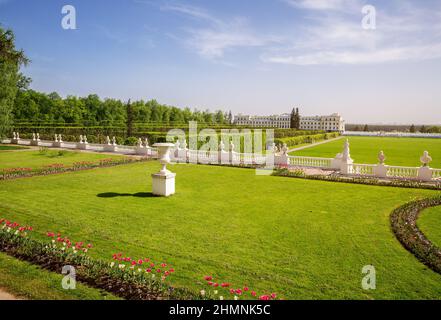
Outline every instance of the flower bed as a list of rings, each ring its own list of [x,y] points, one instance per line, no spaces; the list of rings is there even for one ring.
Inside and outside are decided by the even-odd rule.
[[[381,186],[385,186],[405,188],[414,188],[436,190],[441,190],[441,182],[437,182],[430,184],[423,182],[415,180],[407,180],[397,179],[381,180],[377,178],[371,177],[358,177],[342,176],[337,174],[323,175],[308,175],[304,173],[301,169],[291,170],[287,168],[278,168],[273,171],[272,176],[278,176],[309,179],[315,180],[350,183]]]
[[[25,226],[0,218],[0,250],[12,256],[32,263],[54,272],[61,272],[63,266],[69,265],[75,267],[76,279],[98,289],[103,289],[125,299],[147,300],[170,299],[200,300],[215,299],[225,300],[223,299],[269,300],[276,299],[276,293],[264,294],[259,294],[245,286],[233,289],[230,284],[225,282],[219,283],[214,282],[212,276],[205,278],[208,285],[212,287],[213,291],[202,290],[198,292],[194,292],[185,288],[176,287],[171,284],[169,279],[175,272],[175,268],[165,262],[155,262],[150,258],[133,258],[125,256],[121,253],[113,254],[111,262],[90,258],[89,251],[93,249],[93,245],[82,241],[75,241],[59,233],[51,232],[45,233],[50,241],[44,242],[29,238],[29,233],[33,231],[33,227]]]
[[[122,158],[115,158],[101,159],[97,161],[88,161],[76,162],[71,166],[67,166],[60,164],[55,163],[39,168],[9,168],[0,170],[0,180],[6,180],[19,178],[26,177],[30,177],[40,175],[45,175],[62,173],[96,168],[105,167],[109,167],[119,165],[127,164],[142,161],[152,160],[148,158],[120,157]]]
[[[427,208],[441,205],[441,196],[433,198],[429,198],[417,201],[413,201],[402,206],[394,210],[390,216],[392,229],[397,238],[407,250],[414,254],[417,258],[433,270],[441,274],[441,249],[436,246],[429,240],[425,236],[417,226],[416,221],[422,210]]]

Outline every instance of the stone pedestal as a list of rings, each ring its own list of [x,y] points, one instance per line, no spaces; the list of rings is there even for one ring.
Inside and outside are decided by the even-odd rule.
[[[165,174],[159,173],[152,174],[152,192],[154,195],[161,196],[169,196],[175,193],[175,178],[176,174],[170,172]]]
[[[64,147],[64,143],[63,142],[55,141],[51,143],[53,144],[52,145],[53,147],[62,148]]]
[[[424,167],[420,167],[418,171],[418,179],[425,181],[431,181],[432,179],[432,170],[427,166],[422,166]]]
[[[31,146],[39,146],[40,144],[40,140],[34,139],[36,140],[31,140],[30,143]]]
[[[88,143],[80,142],[78,144],[77,142],[77,146],[76,144],[77,149],[83,150],[87,150],[88,148]]]
[[[223,151],[223,150],[219,152],[219,163],[222,164],[230,164],[230,156],[229,152]]]
[[[383,177],[383,178],[387,177],[387,166],[383,164],[378,164],[374,167],[373,171],[375,176],[379,177]]]
[[[116,152],[118,150],[117,145],[109,144],[105,145],[104,146],[103,151],[108,152]]]
[[[14,144],[19,144],[20,139],[15,139],[17,138],[13,139],[15,138],[11,139],[11,142],[9,143]]]

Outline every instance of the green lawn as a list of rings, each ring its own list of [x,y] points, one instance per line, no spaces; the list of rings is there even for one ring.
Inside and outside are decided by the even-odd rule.
[[[37,150],[13,151],[0,151],[0,169],[7,168],[18,168],[16,167],[37,168],[51,164],[58,164],[71,165],[76,162],[85,161],[96,161],[100,159],[121,157],[122,156],[94,153],[89,153],[77,151],[68,151],[64,150],[62,151],[49,149],[43,153]]]
[[[29,299],[52,299],[50,300],[66,299],[70,300],[75,299],[85,299],[89,300],[106,299],[117,299],[112,294],[85,286],[78,282],[74,290],[66,290],[62,288],[62,279],[64,275],[55,273],[49,272],[29,263],[18,260],[0,252],[0,287],[7,289],[8,292],[20,298]]]
[[[430,240],[437,246],[441,248],[441,206],[425,209],[421,214],[417,221],[417,224],[420,229],[426,236]]]
[[[237,286],[247,285],[261,293],[265,291],[276,292],[285,299],[441,299],[441,276],[428,269],[400,245],[390,230],[389,215],[394,208],[411,200],[436,195],[436,191],[369,186],[266,176],[256,176],[254,170],[200,165],[174,165],[169,168],[177,173],[176,182],[177,195],[167,198],[151,197],[151,174],[160,168],[158,162],[147,162],[94,170],[5,181],[0,182],[0,216],[33,226],[43,240],[45,231],[59,231],[78,241],[92,242],[95,246],[92,256],[110,260],[113,253],[121,251],[134,258],[148,257],[173,264],[177,272],[169,279],[175,284],[201,290],[204,275],[213,274]],[[373,263],[377,272],[377,290],[366,291],[361,288],[362,266]]]
[[[27,147],[20,146],[6,145],[1,145],[0,143],[0,151],[6,151],[15,150],[19,150],[30,149]]]
[[[425,150],[428,150],[433,159],[431,166],[435,168],[441,168],[441,139],[411,138],[367,137],[349,137],[351,156],[356,163],[370,163],[374,164],[378,162],[377,157],[378,153],[383,150],[387,158],[385,164],[403,166],[421,166],[419,159]],[[293,152],[289,155],[303,156],[328,157],[334,158],[337,153],[342,151],[346,136],[343,139]]]

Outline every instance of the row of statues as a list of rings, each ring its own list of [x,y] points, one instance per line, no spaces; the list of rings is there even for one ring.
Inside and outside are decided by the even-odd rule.
[[[278,146],[274,143],[273,143],[270,149],[274,154],[282,153],[282,154],[286,155],[288,152],[288,148],[286,143],[282,144],[281,144],[277,147]],[[179,140],[176,140],[175,144],[175,150],[187,150],[187,143],[185,139],[183,139],[181,143]],[[222,139],[219,144],[219,151],[225,152],[225,145]],[[234,141],[230,141],[228,151],[232,152],[235,150],[235,146],[233,142]]]
[[[145,137],[144,144],[143,143],[142,138],[138,138],[138,142],[137,144],[138,148],[150,148],[148,139],[146,138]]]

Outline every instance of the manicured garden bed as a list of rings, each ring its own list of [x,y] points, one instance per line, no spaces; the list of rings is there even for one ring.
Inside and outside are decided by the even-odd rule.
[[[120,159],[124,156],[84,152],[63,150],[58,150],[43,148],[40,150],[29,150],[17,152],[0,152],[0,169],[11,168],[30,168],[35,169],[54,164],[62,164],[66,166],[72,165],[77,162],[88,161],[97,161],[101,159]]]
[[[61,232],[94,244],[95,249],[90,254],[93,258],[111,262],[113,253],[120,252],[129,257],[147,257],[173,265],[176,271],[172,278],[173,285],[188,288],[197,292],[202,289],[213,291],[203,277],[214,276],[214,281],[231,283],[231,288],[250,287],[261,295],[276,292],[279,298],[291,299],[314,298],[340,299],[441,299],[441,276],[430,270],[402,247],[391,231],[389,217],[393,209],[411,200],[425,198],[438,193],[434,191],[370,186],[255,175],[254,170],[200,165],[174,165],[169,168],[177,173],[176,194],[169,198],[152,197],[150,174],[159,170],[159,163],[153,161],[109,168],[0,182],[0,194],[5,201],[0,202],[0,216],[34,226],[36,239],[45,240],[47,235],[42,230]],[[361,288],[362,266],[373,264],[377,271],[377,290],[366,291]]]
[[[419,160],[424,151],[428,150],[434,161],[429,166],[436,168],[441,168],[441,139],[419,138],[405,138],[383,137],[348,137],[350,144],[351,156],[356,163],[371,163],[373,164],[378,163],[377,155],[382,149],[387,157],[385,164],[401,166],[420,166],[421,164]],[[341,152],[343,148],[344,140],[338,140],[293,152],[289,155],[301,156],[328,157],[334,158],[337,153]],[[347,137],[343,137],[345,140]]]

